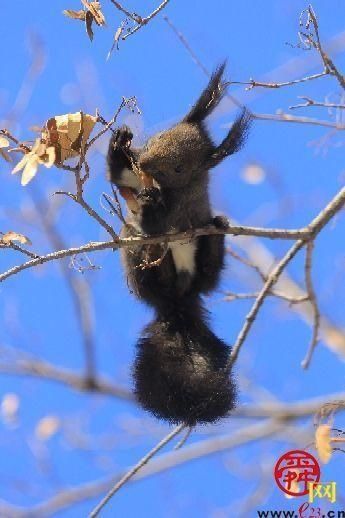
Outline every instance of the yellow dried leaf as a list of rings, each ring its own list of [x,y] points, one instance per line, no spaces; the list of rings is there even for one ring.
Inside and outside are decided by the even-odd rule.
[[[5,148],[10,146],[10,142],[9,141],[6,137],[2,136],[0,136],[0,148]]]
[[[24,167],[22,176],[21,180],[21,184],[22,186],[26,186],[35,176],[37,174],[39,162],[39,158],[37,155],[29,153],[27,161],[25,167]]]
[[[332,455],[331,437],[330,432],[331,434],[331,427],[327,424],[322,424],[317,427],[315,434],[315,446],[318,453],[319,459],[320,457],[321,462],[325,464],[328,463]]]
[[[72,10],[66,9],[68,10],[63,10],[63,14],[68,17],[72,19],[75,19],[85,21],[85,17],[86,13],[84,10],[74,11],[76,10]]]
[[[9,231],[2,236],[1,241],[4,243],[8,243],[12,241],[16,241],[21,243],[22,244],[27,244],[31,245],[32,244],[29,238],[22,234],[13,231]]]
[[[91,14],[96,24],[100,26],[105,25],[106,21],[105,20],[104,14],[102,13],[101,6],[100,2],[96,1],[89,2],[86,0],[81,0],[83,4],[88,10]]]
[[[60,163],[64,162],[66,159],[79,156],[84,149],[86,143],[91,133],[93,128],[97,121],[97,117],[81,112],[75,112],[77,113],[63,115],[54,117],[48,120],[46,125],[47,131],[47,137],[49,142],[49,146],[55,147],[56,155],[56,161]]]
[[[23,157],[17,164],[12,171],[11,174],[15,174],[25,167],[26,164],[28,159],[28,155],[25,154]]]
[[[50,168],[54,165],[56,157],[55,148],[52,146],[45,148],[45,153],[41,156],[39,158],[39,162],[43,164],[46,168]]]
[[[61,424],[59,417],[52,415],[48,415],[39,420],[36,426],[35,431],[35,436],[40,440],[44,441],[49,439],[56,434],[59,429]]]

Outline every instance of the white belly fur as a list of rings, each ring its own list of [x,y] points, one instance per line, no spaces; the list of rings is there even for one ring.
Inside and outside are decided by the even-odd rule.
[[[177,272],[184,271],[188,271],[192,276],[195,272],[195,263],[196,241],[177,241],[169,244],[169,247],[172,253],[173,258],[175,266]]]

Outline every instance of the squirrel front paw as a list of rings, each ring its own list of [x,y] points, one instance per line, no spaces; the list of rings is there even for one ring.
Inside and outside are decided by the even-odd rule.
[[[213,223],[215,227],[223,230],[227,229],[230,225],[230,221],[224,216],[217,216],[213,218]]]
[[[131,142],[133,138],[133,134],[131,130],[128,126],[124,125],[117,129],[116,129],[112,137],[110,145],[115,149],[124,148],[129,148],[131,144]]]
[[[159,189],[155,187],[146,187],[139,192],[137,196],[138,201],[143,205],[155,205],[161,202],[162,200],[161,193]]]

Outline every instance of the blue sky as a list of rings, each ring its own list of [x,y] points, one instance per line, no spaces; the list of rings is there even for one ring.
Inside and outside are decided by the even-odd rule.
[[[180,119],[205,85],[205,77],[163,19],[165,13],[186,38],[201,61],[210,71],[226,57],[228,78],[237,81],[261,78],[293,59],[300,58],[306,74],[322,71],[322,64],[303,51],[287,43],[296,44],[299,12],[307,6],[303,2],[278,0],[230,2],[220,0],[211,5],[193,0],[183,3],[172,0],[163,13],[120,45],[109,61],[105,59],[122,16],[107,0],[103,0],[107,29],[95,28],[94,42],[90,43],[80,22],[67,19],[61,13],[63,9],[80,9],[78,0],[55,2],[48,7],[38,0],[6,2],[1,9],[1,43],[3,63],[0,75],[0,119],[7,120],[28,70],[32,40],[45,50],[45,66],[23,111],[10,128],[21,139],[33,139],[29,127],[43,124],[50,116],[81,110],[92,114],[97,107],[105,118],[111,118],[123,96],[136,96],[142,117],[123,110],[120,120],[132,124],[138,141]],[[0,424],[0,497],[22,506],[33,505],[67,485],[76,485],[107,476],[132,464],[169,430],[131,404],[98,396],[83,395],[52,383],[2,375],[0,394],[16,393],[20,399],[19,420],[16,427]],[[335,136],[326,152],[318,153],[315,144],[328,130],[316,126],[256,121],[245,149],[213,171],[211,192],[215,210],[245,224],[294,228],[307,224],[344,184],[342,134]],[[290,445],[287,441],[269,440],[203,459],[124,488],[102,516],[202,516],[233,516],[230,511],[258,485],[261,461],[278,458]],[[243,348],[236,370],[239,379],[247,378],[282,401],[292,401],[344,390],[344,363],[321,343],[307,372],[299,367],[310,339],[311,329],[283,303],[269,300],[265,304]],[[83,366],[82,344],[71,297],[57,264],[49,264],[40,269],[23,272],[0,285],[1,344],[26,351],[61,366],[81,371]],[[92,290],[97,369],[123,385],[130,386],[130,369],[136,337],[151,313],[128,294],[118,254],[107,251],[92,255],[92,261],[101,268],[83,273]],[[72,186],[68,173],[55,169],[40,172],[30,187],[21,188],[18,176],[12,177],[6,164],[1,161],[0,231],[16,230],[30,237],[35,248],[47,253],[51,248],[37,219],[29,220],[33,195],[42,199],[48,207],[52,204],[51,192]],[[313,274],[322,312],[339,326],[344,326],[344,218],[339,215],[317,239]],[[257,90],[246,93],[243,86],[233,85],[229,90],[258,113],[273,113],[297,103],[299,94],[321,99],[330,94],[334,100],[340,88],[333,78],[324,79],[279,90]],[[59,211],[57,226],[67,245],[77,246],[91,240],[106,239],[105,233],[68,200]],[[252,301],[223,302],[219,291],[208,302],[214,328],[228,343],[233,343]],[[340,0],[316,1],[312,4],[319,18],[321,39],[326,42],[344,30],[345,5]],[[91,176],[86,189],[87,200],[119,229],[119,223],[105,214],[99,203],[101,193],[109,190],[105,177],[104,155],[106,138],[91,157]],[[219,290],[246,291],[253,289],[253,278],[231,259]],[[65,427],[45,445],[39,445],[33,434],[38,421],[47,414],[59,415]],[[236,113],[226,101],[210,122],[215,139],[220,139]],[[230,433],[246,423],[232,418],[211,429],[198,430],[189,442],[200,440],[207,434]],[[325,470],[325,478],[337,481],[344,491],[343,457],[340,453]],[[293,507],[270,482],[268,495],[259,508]],[[257,186],[244,181],[242,171],[251,163],[259,163],[267,175]],[[1,272],[22,260],[15,252],[3,251],[0,258]],[[70,427],[81,430],[91,446],[72,448]],[[61,516],[85,516],[97,499],[66,510]],[[303,284],[303,254],[288,267],[292,277]],[[332,117],[323,108],[308,108],[298,114],[326,119]],[[281,256],[289,245],[283,242],[264,242],[271,252]],[[125,6],[144,15],[157,5],[151,1],[144,7],[134,1]],[[345,71],[345,53],[334,55],[338,67]],[[272,76],[271,80],[293,79],[296,73],[286,70],[286,75]],[[127,435],[128,422],[138,427],[137,435]],[[242,393],[241,402],[249,401],[249,396]],[[114,439],[110,447],[106,438]]]

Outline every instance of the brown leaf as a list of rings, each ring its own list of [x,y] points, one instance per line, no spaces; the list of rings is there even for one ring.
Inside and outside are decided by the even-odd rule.
[[[89,2],[86,0],[81,0],[83,4],[86,8],[91,14],[94,20],[97,25],[102,26],[106,24],[106,21],[101,9],[101,6],[100,2],[96,1]]]
[[[47,151],[48,153],[49,147],[54,147],[56,154],[56,162],[61,163],[70,158],[80,156],[80,154],[84,149],[87,141],[97,121],[97,117],[81,112],[75,112],[77,113],[63,115],[54,117],[48,120],[46,124],[46,129],[48,145]]]
[[[2,236],[1,241],[4,243],[9,243],[12,241],[16,241],[22,244],[26,244],[30,245],[32,244],[29,238],[19,233],[13,231],[9,231]]]
[[[322,424],[317,427],[315,434],[315,446],[318,453],[319,459],[320,457],[321,462],[325,464],[328,463],[332,455],[331,437],[330,435],[331,429],[330,425],[326,424]]]
[[[26,186],[36,175],[38,170],[39,160],[38,156],[30,153],[30,157],[29,157],[23,170],[23,172],[21,180],[21,184],[22,186]]]
[[[28,155],[26,154],[24,154],[24,155],[20,161],[17,164],[12,171],[11,174],[15,174],[24,168],[26,164],[28,159]]]
[[[74,10],[64,10],[63,13],[66,16],[72,19],[82,20],[83,21],[85,20],[86,12],[83,10],[76,11]]]
[[[93,35],[92,24],[94,19],[90,11],[87,11],[85,17],[85,21],[86,31],[88,35],[90,40],[93,41],[94,33]]]

